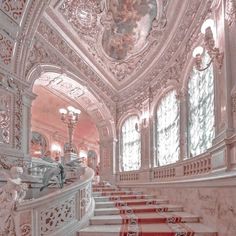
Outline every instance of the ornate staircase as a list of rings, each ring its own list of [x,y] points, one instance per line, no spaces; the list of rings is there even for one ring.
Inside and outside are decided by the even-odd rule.
[[[93,187],[93,195],[96,203],[94,216],[91,218],[89,227],[83,229],[78,232],[78,236],[156,236],[215,236],[218,234],[213,230],[201,223],[199,217],[183,211],[183,207],[178,205],[173,205],[169,203],[167,199],[162,199],[155,196],[144,194],[140,192],[126,191],[116,187],[97,185]]]

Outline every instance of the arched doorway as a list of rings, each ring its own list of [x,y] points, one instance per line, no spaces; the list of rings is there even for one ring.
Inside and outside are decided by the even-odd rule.
[[[116,136],[114,122],[109,110],[107,108],[105,104],[99,100],[99,95],[94,93],[81,82],[77,76],[69,72],[61,73],[61,68],[48,65],[40,65],[40,70],[45,71],[39,75],[37,71],[37,66],[30,71],[26,80],[31,84],[30,90],[38,95],[38,96],[32,104],[32,126],[37,132],[37,127],[43,130],[43,126],[50,127],[49,135],[48,139],[51,141],[49,145],[55,143],[60,146],[64,146],[62,144],[65,140],[65,135],[67,132],[65,125],[61,122],[58,110],[61,106],[65,107],[66,106],[71,105],[81,110],[82,111],[78,125],[78,130],[75,130],[75,141],[77,144],[78,153],[80,150],[80,144],[83,143],[83,148],[88,150],[93,149],[97,151],[100,155],[101,161],[101,172],[106,173],[104,178],[108,180],[114,177],[115,166],[114,165],[115,142],[114,141]],[[37,105],[37,100],[39,101]]]

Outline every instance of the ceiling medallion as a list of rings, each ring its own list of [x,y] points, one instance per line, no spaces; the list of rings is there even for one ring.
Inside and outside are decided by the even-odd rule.
[[[92,35],[96,34],[95,29],[97,25],[97,15],[100,11],[100,5],[99,1],[95,0],[65,0],[63,4],[61,5],[59,10],[62,13],[69,23],[71,23],[74,29],[80,33],[91,35]]]

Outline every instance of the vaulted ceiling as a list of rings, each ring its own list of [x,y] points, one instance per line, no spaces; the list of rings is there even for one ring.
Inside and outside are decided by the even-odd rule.
[[[4,63],[4,70],[12,71],[17,77],[24,78],[28,84],[34,68],[39,78],[45,71],[44,65],[53,65],[60,68],[62,75],[71,72],[79,78],[74,80],[97,96],[98,94],[99,100],[109,109],[114,120],[130,108],[139,106],[148,98],[155,96],[169,81],[180,82],[182,72],[190,58],[191,52],[199,36],[199,29],[202,23],[207,18],[213,4],[217,4],[216,0],[99,0],[48,0],[42,1],[16,0],[4,0],[0,5],[1,12],[0,33],[0,65]]]

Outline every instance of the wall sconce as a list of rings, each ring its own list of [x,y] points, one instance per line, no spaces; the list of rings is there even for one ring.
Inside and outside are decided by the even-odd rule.
[[[206,70],[210,66],[212,62],[215,62],[218,68],[221,69],[221,68],[223,64],[223,60],[224,56],[223,52],[220,52],[219,48],[216,48],[215,46],[215,42],[213,32],[212,30],[214,29],[214,21],[211,19],[207,19],[203,24],[201,28],[201,32],[205,35],[204,38],[204,45],[207,52],[210,57],[210,61],[204,66],[203,67],[202,59],[202,55],[204,51],[203,47],[199,46],[194,49],[192,54],[195,59],[195,65],[197,70],[202,71]]]

